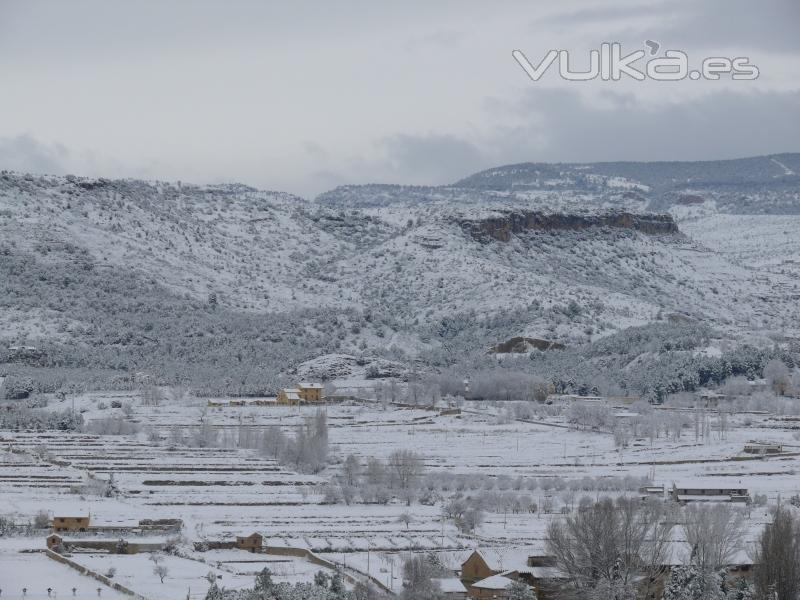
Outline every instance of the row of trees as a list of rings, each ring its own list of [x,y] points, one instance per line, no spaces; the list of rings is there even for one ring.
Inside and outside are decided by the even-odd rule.
[[[422,455],[409,450],[396,450],[390,454],[385,461],[374,457],[370,458],[364,463],[355,454],[348,455],[341,464],[340,472],[332,478],[332,482],[325,490],[325,501],[331,503],[342,501],[349,504],[360,499],[363,503],[387,503],[394,497],[398,497],[409,505],[419,497],[421,484],[426,468]]]
[[[57,411],[35,408],[29,408],[23,405],[10,405],[0,411],[0,429],[26,429],[72,431],[82,430],[84,422],[81,414],[70,410]]]
[[[177,427],[170,430],[167,443],[195,447],[231,447],[257,450],[286,466],[300,472],[309,473],[316,473],[327,467],[329,451],[327,413],[320,409],[294,429],[293,435],[287,435],[279,426],[275,425],[259,430],[245,425],[234,431],[215,425],[204,415],[199,425],[186,431]]]
[[[348,591],[345,587],[342,574],[338,571],[331,575],[321,571],[316,574],[313,582],[292,584],[280,582],[275,582],[269,569],[265,568],[256,575],[253,589],[226,590],[219,587],[213,575],[209,576],[210,586],[204,600],[385,600],[386,596],[378,591],[371,585],[360,581],[354,585],[353,589]]]
[[[614,491],[619,492],[634,491],[650,482],[646,477],[631,476],[619,477],[587,477],[572,479],[557,477],[514,477],[503,473],[493,476],[482,474],[465,474],[445,472],[426,472],[423,455],[407,450],[399,450],[392,453],[385,461],[374,457],[364,460],[353,454],[347,455],[323,491],[325,503],[350,503],[385,504],[397,497],[409,504],[414,501],[429,505],[443,502],[446,518],[453,521],[462,531],[470,532],[482,522],[484,512],[517,513],[553,512],[561,507],[574,508],[580,492]],[[593,500],[585,494],[580,500],[582,507]]]

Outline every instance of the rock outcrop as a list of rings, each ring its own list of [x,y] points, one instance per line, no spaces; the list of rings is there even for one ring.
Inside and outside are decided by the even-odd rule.
[[[507,211],[482,219],[457,219],[458,224],[475,238],[484,241],[490,238],[507,243],[513,234],[518,234],[528,230],[579,230],[593,228],[617,228],[633,230],[652,235],[674,234],[679,232],[678,227],[670,215],[664,214],[638,214],[627,212],[613,212],[593,214],[551,214],[532,211]]]
[[[490,349],[490,353],[504,354],[507,353],[527,353],[534,349],[542,351],[551,350],[561,350],[565,349],[565,345],[561,343],[544,339],[518,336],[497,344]]]

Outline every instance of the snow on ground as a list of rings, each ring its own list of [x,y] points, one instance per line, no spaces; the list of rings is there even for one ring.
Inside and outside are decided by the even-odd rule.
[[[121,600],[131,598],[112,589],[87,576],[82,575],[73,569],[47,557],[43,552],[29,553],[20,553],[20,549],[28,545],[26,539],[14,538],[8,539],[0,538],[0,587],[3,599],[13,599],[40,600],[48,598],[47,588],[52,588],[50,599],[57,598],[64,600],[71,598],[85,600],[98,598],[97,587],[101,588],[100,598],[108,600]],[[27,593],[23,596],[22,588],[27,588]],[[76,588],[76,594],[72,594],[72,587]]]
[[[159,565],[166,567],[169,572],[162,583],[154,571],[155,564],[150,559],[150,554],[121,555],[111,554],[76,553],[70,557],[80,564],[100,573],[106,573],[110,567],[117,569],[113,580],[149,598],[179,599],[184,598],[189,594],[191,598],[204,598],[208,585],[207,576],[211,573],[216,577],[221,588],[238,589],[252,586],[254,576],[249,572],[237,573],[235,569],[217,567],[217,564],[208,564],[180,557],[167,555],[159,558]]]
[[[478,494],[487,477],[496,487],[530,497],[540,507],[553,504],[553,514],[489,512],[474,536],[461,535],[451,523],[442,521],[441,507],[395,501],[385,505],[322,504],[321,484],[339,469],[335,463],[319,475],[300,474],[255,451],[232,448],[188,448],[171,444],[168,438],[175,429],[190,433],[203,419],[219,427],[232,442],[240,431],[279,427],[289,434],[317,409],[311,407],[247,406],[208,407],[207,399],[193,399],[180,403],[143,407],[132,394],[87,394],[74,401],[88,423],[123,410],[99,407],[114,399],[130,405],[129,415],[143,430],[132,437],[46,431],[0,432],[0,514],[26,524],[41,509],[53,516],[91,514],[93,525],[135,527],[140,519],[181,518],[184,523],[181,557],[164,559],[171,575],[160,584],[146,555],[116,556],[94,553],[78,555],[79,563],[102,569],[117,567],[116,580],[151,598],[183,598],[187,589],[205,590],[208,570],[218,570],[228,588],[251,584],[253,572],[268,564],[279,580],[307,580],[317,567],[302,560],[234,551],[195,552],[192,541],[227,539],[260,531],[268,545],[308,548],[340,564],[367,572],[388,585],[399,575],[403,555],[419,550],[438,551],[454,569],[465,552],[477,547],[543,548],[546,527],[565,505],[574,505],[584,494],[594,499],[611,492],[597,491],[597,481],[624,477],[647,478],[664,485],[702,480],[712,486],[749,488],[751,495],[765,494],[771,502],[799,493],[800,422],[762,413],[732,415],[723,437],[717,430],[717,416],[710,412],[711,434],[705,441],[686,428],[679,440],[635,438],[620,452],[608,432],[571,429],[563,416],[540,417],[526,422],[509,419],[502,404],[466,403],[460,415],[443,415],[434,410],[375,404],[331,404],[327,408],[333,463],[352,453],[363,459],[388,457],[394,450],[407,449],[423,454],[428,472],[461,474],[476,481],[463,487],[466,494]],[[20,549],[43,549],[45,531],[33,537],[13,538],[15,543],[0,545],[0,573],[20,558]],[[78,488],[91,477],[106,480],[112,473],[121,495],[110,498],[87,494]],[[743,446],[754,439],[784,444],[784,454],[761,458],[743,454]],[[752,508],[748,519],[754,533],[767,518],[765,508]],[[168,534],[130,535],[124,536],[131,541],[164,541]],[[34,554],[48,573],[61,571],[41,554]],[[635,409],[624,409],[620,418],[634,418]],[[399,518],[406,511],[414,517],[407,525]],[[582,481],[574,490],[564,483]]]

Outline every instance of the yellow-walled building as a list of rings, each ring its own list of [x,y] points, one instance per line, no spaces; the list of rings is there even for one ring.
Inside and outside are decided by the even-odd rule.
[[[294,405],[299,404],[301,399],[299,389],[293,388],[285,388],[280,390],[277,395],[277,403],[287,405]]]
[[[324,402],[323,385],[318,383],[300,382],[296,388],[285,388],[278,391],[277,398],[277,403],[287,405],[296,405],[301,403],[308,404],[319,403]]]
[[[324,398],[323,393],[323,385],[318,383],[301,382],[298,386],[300,396],[303,401],[311,403],[316,402],[322,402]]]

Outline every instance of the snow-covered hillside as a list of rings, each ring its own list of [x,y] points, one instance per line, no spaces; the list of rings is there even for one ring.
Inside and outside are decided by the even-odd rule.
[[[521,165],[497,168],[446,187],[350,186],[330,191],[314,201],[239,185],[196,186],[178,183],[34,176],[5,172],[0,177],[0,266],[3,274],[0,337],[9,345],[59,343],[93,351],[106,368],[147,366],[157,356],[183,354],[188,347],[203,361],[214,348],[219,369],[228,361],[288,374],[301,362],[332,353],[406,361],[443,350],[454,331],[477,353],[511,336],[530,336],[575,346],[631,326],[678,317],[708,324],[734,339],[754,340],[763,334],[797,336],[797,269],[792,257],[799,244],[795,217],[774,215],[781,205],[796,213],[797,189],[786,187],[795,175],[750,169],[755,175],[741,185],[739,207],[770,197],[768,216],[731,215],[730,184],[712,182],[725,169],[716,165],[703,180],[701,162],[683,167],[694,174],[692,193],[665,185],[658,166],[602,165]],[[676,220],[649,212],[668,198],[684,198],[669,207]],[[794,155],[782,155],[780,164],[794,164]],[[683,171],[670,166],[672,180]]]

